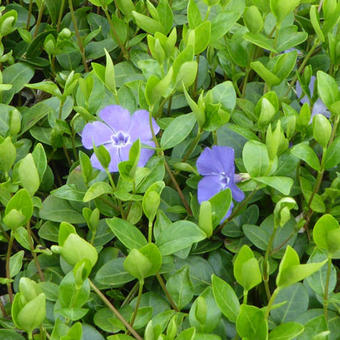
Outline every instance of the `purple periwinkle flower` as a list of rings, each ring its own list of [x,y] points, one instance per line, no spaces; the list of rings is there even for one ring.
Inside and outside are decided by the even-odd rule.
[[[96,121],[85,125],[82,134],[82,143],[85,148],[92,149],[94,144],[95,146],[104,145],[110,154],[111,160],[108,168],[110,172],[118,172],[118,165],[121,161],[125,161],[129,159],[129,151],[133,143],[139,138],[142,145],[138,166],[144,166],[153,154],[154,150],[143,147],[143,144],[156,147],[152,139],[152,135],[149,123],[149,113],[144,110],[138,110],[132,116],[129,111],[118,105],[110,105],[100,111],[99,116],[102,121]],[[96,169],[104,170],[95,154],[91,155],[91,163]],[[153,130],[156,135],[159,131],[159,127],[153,118],[152,120]]]
[[[244,193],[236,186],[235,181],[239,180],[239,176],[235,175],[234,156],[234,152],[233,148],[226,146],[212,146],[212,148],[205,148],[197,160],[196,166],[198,171],[203,177],[198,184],[198,201],[201,203],[208,200],[219,192],[228,188],[231,190],[233,199],[239,202],[244,199]],[[233,207],[233,203],[231,203],[230,209],[222,221],[223,222],[226,218],[230,216]]]
[[[325,105],[319,97],[315,103],[314,103],[311,115],[311,122],[313,117],[316,114],[322,114],[329,118],[330,114]],[[310,96],[313,97],[315,83],[316,77],[312,76],[309,84]],[[296,83],[296,93],[299,99],[301,97],[302,93],[302,89],[300,84],[298,80]],[[310,104],[310,100],[306,94],[300,101],[302,104],[306,103]]]

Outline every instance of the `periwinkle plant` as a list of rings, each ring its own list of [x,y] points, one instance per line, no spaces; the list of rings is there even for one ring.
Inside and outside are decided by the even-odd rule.
[[[339,46],[340,0],[309,1],[287,0],[250,1],[240,0],[180,0],[138,1],[126,0],[28,1],[3,1],[0,10],[0,226],[1,256],[4,270],[0,300],[0,339],[69,340],[95,339],[100,340],[202,340],[337,339],[340,332],[338,265],[340,254],[340,135]]]

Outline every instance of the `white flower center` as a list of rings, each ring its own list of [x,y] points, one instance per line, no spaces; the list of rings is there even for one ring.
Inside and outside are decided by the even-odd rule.
[[[230,179],[230,178],[225,172],[221,172],[223,173],[220,173],[220,181],[223,189],[225,189],[229,187]]]
[[[130,136],[122,131],[118,131],[118,132],[113,134],[111,137],[111,141],[113,145],[114,146],[119,147],[123,147],[129,144],[130,144]]]

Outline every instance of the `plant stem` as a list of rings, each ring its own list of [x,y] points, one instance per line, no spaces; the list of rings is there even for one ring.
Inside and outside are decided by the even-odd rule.
[[[36,267],[41,281],[45,281],[44,275],[41,269],[40,263],[39,263],[36,252],[34,250],[34,246],[32,238],[32,231],[30,227],[30,221],[29,221],[26,226],[26,227],[28,234],[28,240],[31,251],[34,261]]]
[[[26,25],[26,29],[29,30],[30,26],[31,15],[32,15],[33,0],[30,0],[29,5],[27,20]]]
[[[124,325],[131,334],[138,340],[143,340],[143,339],[133,328],[125,319],[120,313],[111,303],[105,296],[94,284],[90,279],[88,279],[91,287],[93,290],[101,299],[106,305],[115,315]]]
[[[109,179],[110,184],[115,192],[116,189],[116,186],[114,182],[111,174],[108,170],[109,169],[105,169],[105,171]],[[118,205],[121,215],[122,218],[125,219],[126,219],[126,218],[121,201],[119,199],[118,201]],[[115,199],[114,195],[112,195],[112,198]]]
[[[116,40],[116,41],[120,48],[124,56],[124,58],[128,60],[129,59],[129,55],[124,45],[120,39],[118,34],[115,29],[112,19],[108,11],[107,7],[102,7],[103,10],[109,23],[114,40]]]
[[[68,0],[70,11],[74,28],[78,44],[82,58],[82,61],[86,72],[89,72],[88,66],[86,60],[84,47],[82,41],[78,28],[76,18],[74,12],[72,1],[73,0]]]
[[[246,305],[247,304],[248,296],[248,291],[246,290],[244,290],[243,295],[243,304]]]
[[[324,290],[323,305],[324,313],[326,321],[327,323],[328,321],[328,294],[331,271],[332,260],[331,257],[328,257],[327,268],[327,272],[325,286]]]
[[[10,261],[12,246],[13,246],[14,236],[13,232],[11,230],[10,239],[8,245],[6,259],[6,278],[9,279],[10,279]],[[12,304],[13,301],[13,292],[12,287],[10,282],[7,283],[7,288],[9,296],[9,299]]]
[[[57,25],[56,29],[58,33],[60,31],[60,27],[63,13],[65,5],[65,0],[61,0],[61,4],[59,13],[58,18]]]
[[[165,284],[160,274],[158,272],[156,275],[157,279],[159,282],[168,300],[172,307],[176,312],[180,312],[180,311],[176,304],[173,300],[170,294],[167,289]]]
[[[278,286],[274,291],[268,303],[265,314],[265,319],[267,319],[268,321],[269,314],[272,306],[276,297],[280,290]]]
[[[181,189],[168,164],[165,157],[164,153],[161,149],[154,131],[152,123],[152,114],[150,109],[149,116],[149,124],[152,135],[153,140],[158,150],[160,150],[160,153],[163,158],[164,162],[164,165],[167,172],[177,191],[180,198],[189,216],[192,216],[192,212],[188,203],[185,198]]]
[[[273,242],[275,238],[275,237],[278,227],[277,225],[274,225],[274,229],[269,240],[265,254],[265,255],[263,263],[263,279],[265,287],[267,297],[268,301],[271,299],[271,295],[269,287],[269,275],[268,271],[269,263],[269,255],[272,249]]]
[[[200,128],[197,135],[191,144],[188,150],[183,157],[183,162],[187,162],[186,161],[191,155],[194,150],[199,142],[202,134]]]
[[[144,283],[144,281],[142,280],[139,281],[139,286],[137,300],[135,308],[131,321],[131,325],[132,327],[134,323],[136,318],[137,314],[141,299]]]
[[[34,39],[37,35],[38,31],[41,21],[44,9],[45,3],[45,1],[43,1],[40,8],[39,9],[38,17],[35,29],[33,36]]]

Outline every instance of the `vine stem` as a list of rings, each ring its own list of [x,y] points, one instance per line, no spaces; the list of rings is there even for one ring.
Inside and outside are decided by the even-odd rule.
[[[157,148],[157,149],[161,151],[160,153],[163,159],[165,168],[171,180],[174,185],[183,204],[189,216],[192,216],[192,212],[188,203],[185,198],[183,193],[179,185],[170,168],[166,160],[163,150],[161,149],[154,131],[152,123],[152,114],[150,109],[149,116],[149,122],[150,128],[152,135],[153,140]]]
[[[172,307],[176,312],[180,312],[180,311],[176,304],[173,300],[170,294],[167,289],[165,284],[160,274],[158,272],[156,275],[158,282],[159,280],[160,285],[164,292],[168,300]]]
[[[324,173],[324,166],[326,150],[323,150],[323,154],[321,164],[321,169],[318,173],[316,183],[307,205],[308,210],[306,214],[304,214],[304,218],[306,219],[306,223],[304,224],[304,228],[307,232],[308,237],[310,240],[309,229],[309,225],[311,217],[313,213],[313,211],[311,207],[312,202],[315,195],[319,191],[322,181]],[[340,118],[338,114],[335,118],[334,124],[333,126],[331,135],[327,148],[332,144],[335,137],[339,122]]]
[[[274,291],[268,303],[265,314],[265,319],[267,319],[268,321],[269,314],[272,306],[274,302],[276,297],[280,290],[278,286]]]
[[[131,321],[131,325],[132,327],[134,323],[137,315],[138,310],[141,300],[142,293],[144,284],[144,280],[140,280],[139,282],[139,286],[137,300],[135,308]]]
[[[202,134],[202,132],[199,128],[199,130],[196,137],[195,138],[192,142],[188,150],[184,156],[182,161],[185,162],[189,158],[199,142]]]
[[[58,33],[60,31],[60,27],[63,13],[65,4],[65,0],[61,0],[61,4],[58,17],[57,25],[56,29]]]
[[[45,1],[43,1],[40,8],[39,9],[38,17],[35,29],[33,36],[34,39],[37,36],[39,28],[41,22],[44,9],[45,3]]]
[[[28,30],[30,26],[30,24],[32,13],[33,4],[33,0],[30,0],[29,5],[27,20],[26,25],[26,29]]]
[[[80,51],[82,57],[82,61],[86,72],[89,72],[89,69],[86,60],[84,47],[82,41],[78,28],[76,18],[74,12],[72,0],[68,0],[70,11],[73,24],[77,40]]]
[[[120,39],[118,34],[116,31],[113,23],[109,13],[107,7],[102,7],[102,8],[109,23],[114,40],[116,40],[118,45],[120,47],[125,59],[129,60],[129,55],[124,45]]]
[[[268,271],[269,263],[269,255],[272,249],[272,247],[275,237],[278,227],[277,225],[274,225],[274,229],[269,240],[265,254],[264,260],[263,263],[263,279],[267,297],[268,301],[270,301],[271,297],[271,295],[269,285],[269,275]]]
[[[313,46],[311,48],[305,57],[298,69],[296,73],[288,87],[287,91],[285,94],[285,96],[287,96],[292,87],[293,87],[298,79],[297,74],[299,74],[302,72],[308,61],[314,52],[317,47],[318,47],[319,43],[318,39],[315,39]]]
[[[325,285],[323,301],[323,306],[326,323],[328,320],[328,294],[331,271],[332,260],[331,257],[328,257],[328,260],[327,265],[328,263],[327,269],[327,273]]]
[[[32,238],[32,231],[30,225],[30,221],[29,221],[26,226],[26,227],[28,234],[28,240],[31,251],[35,265],[36,267],[41,281],[45,281],[45,278],[40,265],[36,252],[34,250],[34,246]]]
[[[10,239],[8,245],[6,259],[6,278],[9,279],[10,279],[10,261],[12,246],[13,246],[14,236],[13,232],[11,230]],[[7,283],[7,288],[9,296],[9,299],[12,304],[13,301],[13,292],[12,287],[10,282]]]
[[[134,329],[126,320],[120,313],[111,303],[106,297],[95,285],[90,279],[88,279],[91,287],[93,290],[101,299],[106,305],[116,316],[124,325],[131,334],[138,340],[143,340],[143,339]]]

